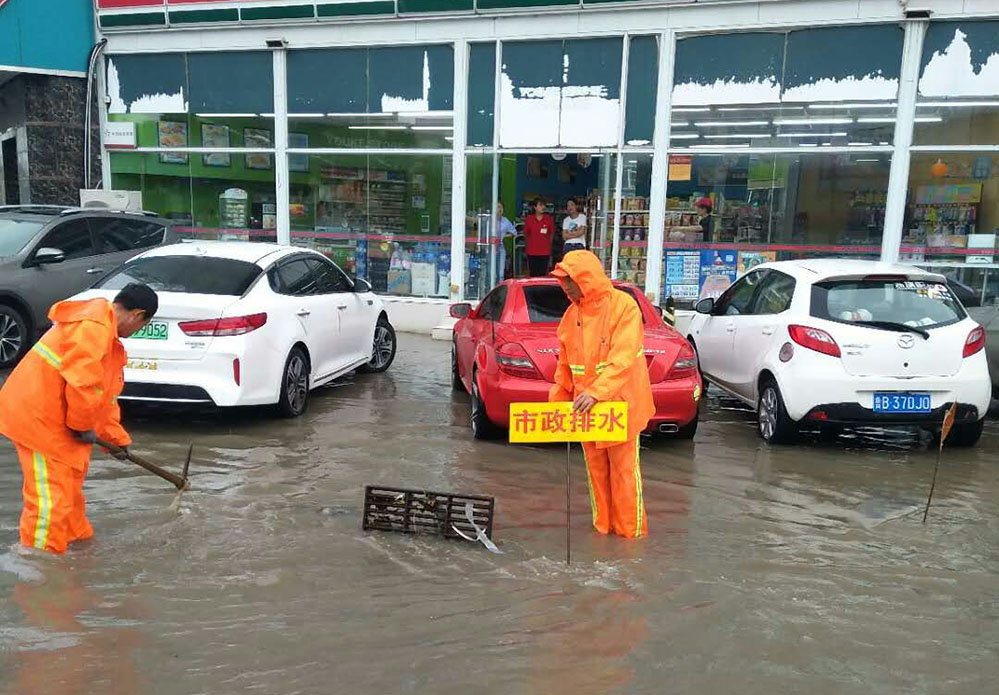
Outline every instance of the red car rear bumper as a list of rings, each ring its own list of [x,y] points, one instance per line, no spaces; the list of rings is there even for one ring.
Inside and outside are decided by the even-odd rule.
[[[652,385],[653,396],[657,412],[650,422],[649,431],[657,429],[664,424],[671,424],[681,427],[691,422],[697,415],[699,402],[703,389],[699,377],[695,376],[689,378],[663,381]],[[541,380],[523,379],[502,374],[493,384],[483,384],[482,395],[489,418],[495,424],[504,427],[509,427],[509,407],[512,402],[546,402],[552,384]]]

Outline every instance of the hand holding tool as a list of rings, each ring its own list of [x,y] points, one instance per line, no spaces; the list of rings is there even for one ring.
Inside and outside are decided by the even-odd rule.
[[[191,444],[181,477],[159,466],[139,457],[127,450],[110,443],[97,439],[96,443],[117,458],[122,455],[128,460],[171,483],[180,491],[187,489],[189,484],[187,475],[193,450],[193,444]]]

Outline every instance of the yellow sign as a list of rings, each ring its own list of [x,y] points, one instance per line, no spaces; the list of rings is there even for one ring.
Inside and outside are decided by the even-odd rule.
[[[515,443],[596,442],[622,442],[627,440],[628,428],[628,407],[626,402],[599,402],[587,413],[573,413],[571,402],[554,402],[550,403],[511,403],[510,411],[509,442]]]

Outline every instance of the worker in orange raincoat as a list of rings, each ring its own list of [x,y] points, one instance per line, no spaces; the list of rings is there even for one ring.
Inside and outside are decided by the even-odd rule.
[[[157,296],[148,286],[132,283],[120,291],[113,303],[103,299],[59,302],[51,307],[48,317],[54,324],[15,368],[0,391],[0,432],[14,443],[23,470],[23,507],[20,522],[20,539],[24,545],[57,553],[65,553],[68,543],[92,537],[93,529],[86,517],[82,487],[88,468],[92,446],[98,438],[124,448],[131,444],[131,439],[121,425],[117,399],[124,385],[123,370],[127,358],[119,338],[128,337],[146,325],[158,308]]]
[[[583,444],[589,480],[593,524],[598,532],[636,538],[647,534],[639,456],[639,438],[655,411],[644,351],[644,332],[642,315],[635,299],[615,288],[604,272],[599,259],[591,251],[579,250],[568,253],[551,274],[558,278],[571,303],[558,328],[560,352],[549,401],[574,401],[574,411],[587,412],[600,401],[625,401],[628,405],[628,440],[622,443],[600,442]]]

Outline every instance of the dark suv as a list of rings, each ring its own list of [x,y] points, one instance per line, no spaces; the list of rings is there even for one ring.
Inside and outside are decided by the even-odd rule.
[[[104,275],[144,249],[177,241],[168,221],[147,213],[134,213],[55,206],[0,206],[0,368],[12,366],[48,325],[47,314],[52,304],[88,288]]]

